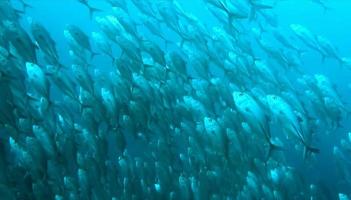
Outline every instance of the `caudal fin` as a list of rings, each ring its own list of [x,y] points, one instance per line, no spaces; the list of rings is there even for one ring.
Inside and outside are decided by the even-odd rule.
[[[97,56],[101,54],[95,52],[91,52],[90,60],[91,59],[93,59]]]
[[[102,10],[100,9],[89,6],[88,5],[90,19],[92,19],[94,14],[94,13],[98,12],[102,12]]]
[[[269,143],[269,148],[267,156],[266,160],[267,158],[267,160],[272,157],[272,155],[276,152],[285,150],[284,149],[284,148],[280,146],[276,145],[272,143]]]
[[[304,159],[305,159],[314,154],[316,154],[320,153],[320,150],[317,148],[309,146],[305,146],[304,151]]]
[[[343,67],[348,64],[348,61],[344,59],[346,58],[340,58],[338,57],[336,58],[338,62],[340,67]]]
[[[21,0],[21,2],[24,12],[25,12],[27,8],[33,8],[33,6],[32,6],[24,1],[25,0]]]

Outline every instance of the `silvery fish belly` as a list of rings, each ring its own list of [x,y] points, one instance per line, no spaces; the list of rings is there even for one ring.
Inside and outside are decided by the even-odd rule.
[[[276,199],[345,200],[351,199],[351,54],[350,50],[351,20],[350,15],[351,1],[303,0],[69,0],[56,1],[44,0],[0,0],[0,200],[54,199],[130,200],[164,200]]]

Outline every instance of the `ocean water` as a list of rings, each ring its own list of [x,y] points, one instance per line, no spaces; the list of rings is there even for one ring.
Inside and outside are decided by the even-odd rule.
[[[243,0],[145,0],[158,14],[164,5],[170,11],[178,10],[177,30],[166,24],[175,18],[166,19],[162,16],[143,13],[135,4],[136,0],[125,0],[128,9],[127,18],[134,22],[139,38],[128,38],[137,45],[142,59],[140,63],[116,42],[106,38],[118,63],[112,63],[110,57],[102,51],[92,37],[94,31],[106,36],[97,19],[116,15],[108,1],[100,0],[87,1],[88,5],[101,10],[90,17],[87,6],[76,0],[24,0],[31,6],[19,14],[18,23],[36,44],[37,63],[49,85],[50,96],[43,96],[38,90],[38,83],[30,78],[27,65],[31,62],[17,55],[10,59],[19,61],[16,65],[23,77],[24,93],[34,94],[34,98],[25,103],[27,109],[8,110],[1,106],[1,150],[0,199],[351,199],[351,187],[351,62],[346,58],[351,58],[351,1],[343,0],[328,1],[298,0],[255,1]],[[43,60],[44,51],[34,36],[30,26],[33,21],[46,28],[55,43],[61,65],[65,66],[58,69],[75,82],[73,87],[78,100],[68,97],[54,81],[56,74],[50,74],[47,61]],[[221,2],[224,7],[234,9],[237,2],[241,2],[249,12],[256,12],[254,17],[234,18],[233,24],[229,25],[218,20],[209,9],[211,2]],[[70,66],[78,65],[68,53],[78,45],[79,53],[88,58],[83,68],[92,78],[88,79],[94,91],[85,97],[82,91],[87,92]],[[315,49],[311,48],[291,28],[291,24],[298,24],[308,29],[315,40],[321,35],[329,41],[329,50],[335,50],[338,55],[321,56],[322,43],[314,42]],[[93,52],[100,54],[91,59],[80,41],[71,45],[64,33],[68,25],[76,25],[87,35]],[[283,57],[283,63],[268,50],[263,48],[260,41],[296,57],[300,64],[286,67],[287,57]],[[186,62],[186,73],[173,72],[168,57],[171,52],[178,52]],[[165,45],[162,39],[147,29],[141,16],[155,17],[161,33],[171,44]],[[161,57],[166,59],[166,64],[160,64],[152,54],[156,50],[143,47],[143,41],[153,41],[162,51]],[[278,42],[274,36],[274,30],[279,30],[295,48],[303,51],[300,55],[292,48]],[[259,61],[266,63],[274,76],[260,75],[256,66]],[[113,92],[113,96],[108,101],[116,103],[117,107],[111,114],[102,89]],[[213,30],[216,26],[229,40],[219,41],[216,49],[211,52],[211,42],[220,37],[220,33]],[[8,97],[6,92],[1,92],[6,105],[17,105],[18,97]],[[131,80],[119,71],[117,65],[126,66],[134,75]],[[206,75],[196,72],[196,57],[205,58],[201,66]],[[234,92],[240,92],[251,97],[239,105],[240,99],[233,98]],[[292,99],[284,97],[283,93],[292,94],[304,107],[303,113]],[[277,24],[272,26],[261,13],[273,14]],[[270,102],[270,94],[281,98],[289,106],[282,108],[283,102]],[[232,52],[236,56],[229,65],[240,67],[223,70]],[[22,130],[18,119],[29,119],[29,129]],[[11,7],[23,11],[21,1],[11,0]],[[272,6],[254,11],[254,1]],[[1,86],[12,91],[14,82],[4,81]],[[330,85],[319,82],[316,73],[330,80]],[[108,77],[115,72],[123,85],[117,89],[118,81]],[[307,121],[307,132],[303,131],[305,126],[296,113],[302,114]],[[303,153],[309,147],[318,148],[318,153]],[[248,41],[254,52],[246,51],[243,41]],[[191,39],[182,44],[182,30]],[[151,78],[147,76],[147,68],[157,68],[161,71],[151,71]],[[27,144],[30,138],[36,141],[37,149]],[[41,135],[34,130],[37,125],[45,130]],[[279,146],[277,151],[270,152],[270,144]],[[318,96],[316,100],[307,95],[310,91]],[[7,116],[15,118],[16,123],[11,123]],[[128,60],[133,61],[134,68],[127,64]],[[163,69],[168,76],[160,78]],[[49,105],[42,111],[43,101]],[[318,2],[322,2],[329,9],[324,9]],[[234,113],[227,119],[227,110]],[[185,101],[187,97],[194,99],[191,103]],[[13,43],[5,33],[5,40]],[[259,36],[255,35],[254,30],[259,30]],[[90,99],[85,106],[84,98]],[[246,58],[241,63],[237,58]],[[63,111],[63,106],[72,111]],[[114,35],[125,34],[117,31]],[[73,124],[67,125],[72,118]],[[92,113],[86,114],[85,109]]]

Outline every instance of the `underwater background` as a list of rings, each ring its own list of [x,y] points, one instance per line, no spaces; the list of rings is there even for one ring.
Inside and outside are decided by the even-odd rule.
[[[1,71],[0,115],[0,199],[347,199],[351,198],[351,49],[351,1],[343,0],[105,0],[0,0]],[[90,13],[88,9],[98,9]]]

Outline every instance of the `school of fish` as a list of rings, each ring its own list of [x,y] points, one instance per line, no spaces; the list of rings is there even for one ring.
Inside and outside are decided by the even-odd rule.
[[[216,21],[216,26],[209,26],[205,20],[185,11],[178,0],[104,0],[111,10],[95,7],[92,0],[75,0],[82,12],[89,12],[90,19],[98,25],[98,29],[88,32],[74,24],[68,24],[62,32],[69,47],[69,66],[62,58],[61,52],[49,29],[32,18],[24,23],[29,23],[29,30],[25,29],[20,21],[26,17],[26,9],[37,9],[23,0],[1,0],[0,7],[0,199],[53,199],[57,200],[96,199],[128,200],[175,199],[193,200],[248,199],[351,199],[351,192],[339,191],[332,195],[321,183],[306,180],[300,169],[290,165],[289,154],[296,153],[306,168],[313,166],[322,151],[317,138],[332,134],[342,126],[342,121],[349,120],[350,108],[327,75],[304,73],[303,54],[312,51],[320,55],[322,60],[329,59],[346,68],[351,66],[351,59],[340,55],[337,47],[324,36],[316,34],[300,24],[290,24],[288,30],[282,30],[273,9],[280,1],[258,0],[201,0]],[[348,136],[335,144],[331,150],[342,184],[351,189],[351,132]],[[99,57],[111,66],[97,66],[91,62]],[[324,9],[329,9],[324,0],[309,0]],[[14,8],[13,1],[21,4],[23,9]]]

